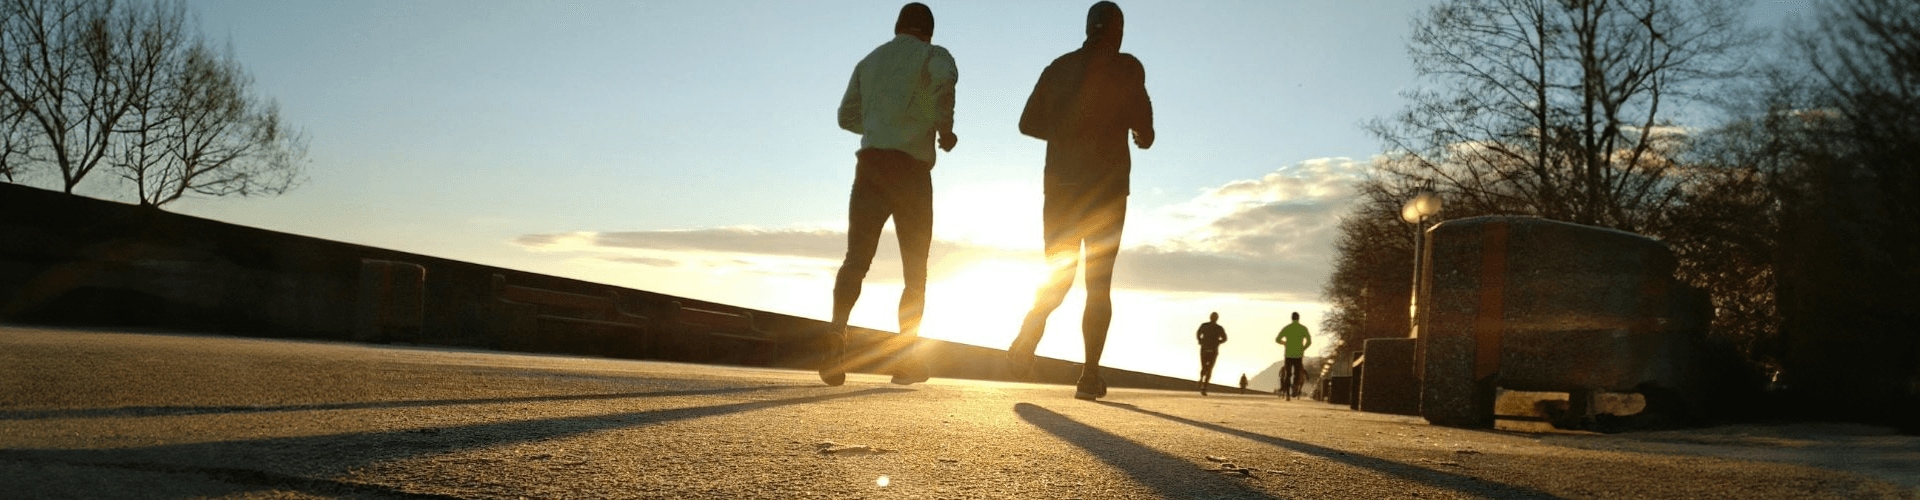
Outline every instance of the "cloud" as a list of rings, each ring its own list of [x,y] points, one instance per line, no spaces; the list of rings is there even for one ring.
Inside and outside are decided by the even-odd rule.
[[[820,230],[766,230],[750,228],[718,228],[711,229],[676,231],[645,231],[594,233],[593,244],[604,247],[677,251],[700,251],[789,256],[812,258],[838,259],[845,252],[846,238],[843,232]]]
[[[609,257],[605,259],[611,261],[646,265],[656,267],[678,267],[682,265],[680,261],[671,259],[651,257]]]
[[[1344,158],[1326,158],[1307,161],[1277,169],[1257,179],[1235,181],[1207,190],[1192,200],[1157,210],[1145,217],[1158,225],[1159,235],[1142,244],[1134,257],[1123,253],[1121,258],[1143,260],[1140,266],[1122,271],[1139,274],[1131,280],[1148,289],[1268,294],[1291,300],[1307,300],[1318,295],[1323,280],[1330,274],[1339,217],[1347,212],[1354,197],[1353,184],[1363,178],[1370,164]]]
[[[515,239],[514,243],[526,247],[538,249],[553,249],[560,246],[569,241],[583,237],[591,238],[590,234],[584,235],[580,233],[560,233],[558,234],[540,234],[524,235]]]
[[[581,253],[607,261],[663,267],[725,268],[778,276],[832,276],[844,256],[847,241],[844,231],[801,229],[766,229],[743,227],[727,227],[690,230],[669,230],[533,234],[520,236],[513,242],[534,251]],[[868,280],[901,280],[897,238],[891,230],[882,234]],[[935,242],[931,254],[937,258],[945,254],[972,255],[996,250],[946,242]]]
[[[1252,259],[1227,254],[1184,251],[1165,251],[1151,248],[1122,251],[1115,280],[1119,288],[1167,292],[1217,293],[1270,295],[1289,300],[1307,300],[1317,294],[1324,274],[1315,266],[1304,262]]]
[[[1344,158],[1327,158],[1287,165],[1256,179],[1234,181],[1205,190],[1189,201],[1150,210],[1128,221],[1127,245],[1119,258],[1116,287],[1154,292],[1253,294],[1288,300],[1313,300],[1330,273],[1337,223],[1353,198],[1352,185],[1364,175],[1369,164]],[[843,257],[846,244],[844,231],[812,229],[737,228],[536,234],[518,237],[514,242],[531,250],[585,253],[610,261],[662,267],[701,265],[713,267],[728,266],[769,275],[831,275]],[[932,252],[932,280],[982,261],[1039,262],[1038,248],[1014,249],[960,241],[936,240]],[[899,258],[894,233],[883,234],[868,280],[899,280]]]

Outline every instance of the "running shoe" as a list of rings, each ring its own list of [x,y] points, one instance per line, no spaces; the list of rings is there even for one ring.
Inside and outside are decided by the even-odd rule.
[[[844,330],[836,329],[831,329],[823,336],[825,347],[822,360],[818,370],[819,377],[827,386],[841,386],[844,382],[846,377],[845,368],[845,355],[846,335]]]
[[[1077,384],[1075,396],[1076,399],[1092,401],[1098,398],[1105,397],[1107,393],[1107,386],[1103,379],[1097,373],[1087,372],[1082,375]]]

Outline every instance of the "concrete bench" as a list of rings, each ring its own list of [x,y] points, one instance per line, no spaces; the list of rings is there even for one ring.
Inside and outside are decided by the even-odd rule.
[[[507,283],[505,275],[493,274],[491,282],[491,328],[505,349],[541,352],[556,352],[632,358],[648,357],[653,353],[649,317],[629,312],[618,291],[610,289],[600,295],[581,294]]]
[[[673,358],[688,361],[765,366],[773,363],[779,354],[780,339],[778,335],[757,325],[751,311],[734,312],[688,307],[674,300],[667,309],[668,321],[665,328],[673,338]]]
[[[1684,416],[1716,376],[1701,362],[1703,333],[1711,310],[1704,293],[1674,280],[1675,258],[1663,244],[1637,234],[1528,217],[1480,217],[1445,221],[1429,231],[1415,358],[1421,385],[1420,414],[1437,425],[1489,427],[1495,417],[1493,403],[1497,389],[1569,393],[1572,407],[1563,425],[1579,426],[1598,417],[1588,403],[1599,393],[1637,393],[1647,397],[1647,410]]]

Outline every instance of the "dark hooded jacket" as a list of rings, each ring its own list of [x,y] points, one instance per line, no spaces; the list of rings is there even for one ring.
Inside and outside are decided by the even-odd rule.
[[[1144,66],[1133,56],[1119,51],[1121,34],[1118,28],[1102,31],[1089,28],[1090,36],[1081,48],[1057,58],[1043,72],[1027,102],[1018,127],[1022,133],[1048,142],[1043,183],[1047,194],[1094,195],[1127,195],[1131,168],[1128,130],[1152,135],[1152,106],[1144,85]]]

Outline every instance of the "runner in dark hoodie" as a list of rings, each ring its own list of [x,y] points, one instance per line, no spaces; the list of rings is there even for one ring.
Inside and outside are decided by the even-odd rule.
[[[1052,275],[1036,294],[1036,299],[1008,353],[1009,365],[1017,376],[1029,373],[1048,316],[1062,303],[1084,255],[1086,263],[1086,307],[1082,321],[1085,359],[1075,398],[1090,400],[1105,396],[1107,386],[1100,374],[1100,360],[1112,314],[1111,283],[1125,217],[1131,166],[1128,138],[1144,150],[1154,143],[1151,102],[1145,88],[1143,65],[1131,55],[1119,52],[1124,30],[1123,14],[1117,4],[1101,0],[1090,8],[1083,47],[1057,58],[1043,72],[1026,105],[1018,127],[1022,133],[1048,142],[1044,175],[1043,225],[1046,257]]]

